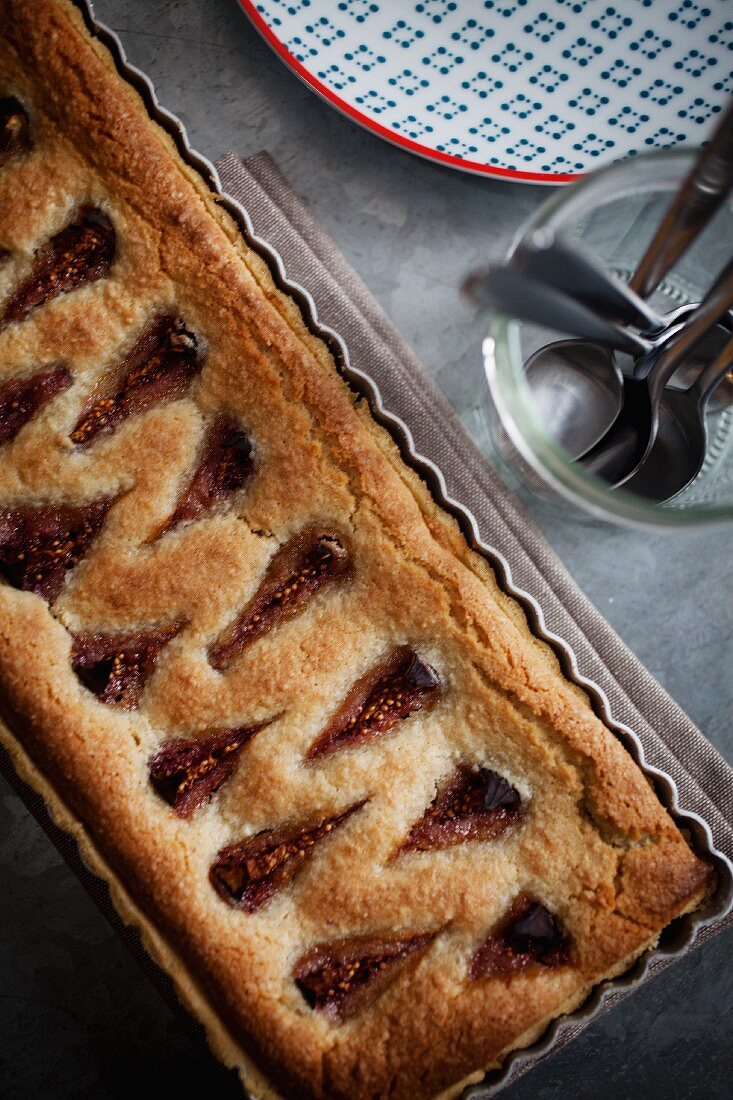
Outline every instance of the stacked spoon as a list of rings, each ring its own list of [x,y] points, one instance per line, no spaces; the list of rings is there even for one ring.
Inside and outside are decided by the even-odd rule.
[[[521,319],[574,337],[544,345],[524,363],[527,381],[547,430],[561,443],[570,457],[614,488],[620,487],[660,503],[677,495],[698,475],[707,451],[706,413],[733,403],[733,259],[720,272],[701,303],[683,306],[661,316],[645,301],[705,227],[733,189],[733,101],[669,206],[633,277],[628,284],[547,230],[535,231],[520,242],[508,265],[480,270],[468,278],[464,288],[474,301]]]

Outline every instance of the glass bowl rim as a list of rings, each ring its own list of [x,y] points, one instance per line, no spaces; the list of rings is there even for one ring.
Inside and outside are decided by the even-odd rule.
[[[611,491],[606,484],[569,459],[561,448],[544,430],[537,417],[521,367],[519,322],[494,310],[490,315],[488,334],[482,345],[484,371],[491,397],[510,441],[538,477],[571,503],[600,518],[646,528],[685,528],[733,520],[733,504],[660,507],[621,490]],[[589,193],[628,181],[625,187],[619,186],[615,199],[634,192],[634,176],[638,166],[661,164],[676,168],[680,176],[689,170],[697,153],[696,149],[685,146],[653,151],[606,166],[586,175],[578,182],[557,190],[523,223],[515,236],[507,256],[511,256],[519,243],[529,232],[555,224],[568,208],[581,205]]]

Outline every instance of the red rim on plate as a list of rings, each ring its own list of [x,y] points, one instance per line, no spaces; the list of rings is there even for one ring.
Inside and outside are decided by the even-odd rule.
[[[535,173],[493,166],[453,156],[396,133],[357,109],[343,99],[311,72],[294,56],[277,36],[257,9],[253,0],[237,0],[243,11],[266,42],[286,66],[292,71],[310,88],[349,119],[386,141],[415,155],[465,172],[517,181],[548,185],[566,183],[579,179],[587,173]]]

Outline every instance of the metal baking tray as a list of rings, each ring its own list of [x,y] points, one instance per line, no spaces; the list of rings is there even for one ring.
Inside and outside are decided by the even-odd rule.
[[[605,692],[580,672],[577,657],[568,643],[547,627],[540,602],[513,582],[510,562],[496,549],[482,540],[476,519],[465,505],[449,496],[440,466],[417,452],[409,426],[385,406],[377,383],[364,370],[351,364],[348,347],[338,333],[319,320],[316,306],[307,288],[289,278],[281,257],[269,242],[256,234],[246,209],[223,192],[215,166],[190,147],[183,124],[159,104],[151,80],[127,61],[122,45],[115,33],[95,18],[92,0],[74,0],[90,30],[108,47],[121,75],[140,93],[152,118],[168,132],[184,160],[201,175],[241,230],[246,242],[266,260],[277,286],[296,300],[311,331],[328,345],[347,384],[367,400],[374,418],[390,432],[405,462],[423,478],[437,503],[456,519],[469,544],[485,557],[493,568],[504,591],[520,603],[536,636],[549,644],[558,657],[565,675],[586,692],[598,717],[623,744],[652,783],[661,801],[690,837],[695,850],[715,866],[718,876],[718,888],[705,907],[672,923],[663,933],[657,948],[647,951],[623,976],[599,984],[578,1010],[553,1022],[536,1044],[507,1056],[500,1068],[490,1072],[480,1084],[466,1087],[461,1100],[485,1100],[496,1095],[509,1080],[544,1058],[570,1029],[576,1031],[600,1014],[610,996],[641,984],[654,960],[681,957],[691,948],[700,929],[721,921],[733,905],[733,865],[714,845],[709,825],[696,813],[680,804],[678,788],[670,776],[646,762],[641,741],[632,729],[615,719]],[[44,818],[39,797],[21,782],[14,784],[31,811],[37,816],[74,870],[90,890],[89,880],[72,839],[60,840],[59,831]],[[127,931],[123,938],[137,955],[144,953],[137,936]],[[170,1000],[170,979],[160,971],[155,981]],[[107,892],[101,885],[94,893],[104,911],[109,909]],[[146,969],[157,968],[146,955]]]

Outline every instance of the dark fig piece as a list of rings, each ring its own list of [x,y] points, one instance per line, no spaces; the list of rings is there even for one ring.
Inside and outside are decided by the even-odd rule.
[[[0,574],[14,587],[39,594],[51,602],[59,595],[66,574],[83,558],[100,529],[113,500],[106,499],[80,505],[60,504],[0,511]]]
[[[1,97],[0,102],[0,168],[19,153],[24,152],[30,147],[30,130],[28,114],[22,104],[14,97]]]
[[[198,738],[172,740],[165,744],[149,761],[151,781],[158,792],[180,817],[189,817],[221,787],[233,772],[242,748],[269,722],[251,726],[224,730]]]
[[[498,928],[475,953],[471,961],[469,972],[472,979],[497,975],[508,978],[513,974],[537,966],[556,968],[568,965],[570,961],[570,942],[557,918],[538,902],[520,895]]]
[[[228,846],[220,851],[210,870],[210,881],[222,898],[234,907],[253,913],[262,907],[278,891],[293,879],[302,866],[312,855],[316,845],[342,824],[354,813],[364,805],[362,801],[337,814],[314,823],[275,830],[264,831],[248,839]]]
[[[204,442],[202,456],[198,467],[188,487],[181,496],[172,517],[165,525],[161,534],[197,517],[244,486],[253,472],[253,462],[252,445],[247,435],[231,417],[219,416],[210,429]]]
[[[470,840],[486,841],[495,839],[521,817],[521,799],[515,788],[505,779],[490,769],[460,765],[428,808],[422,818],[415,823],[406,839],[398,849],[397,854],[413,851],[429,851],[445,848]]]
[[[237,618],[222,634],[210,650],[209,659],[214,668],[220,670],[227,668],[246,647],[279,624],[290,620],[301,614],[314,594],[324,586],[346,576],[350,567],[348,551],[337,538],[314,529],[308,529],[299,534],[277,552],[269,564],[264,579],[257,592]]]
[[[110,433],[124,420],[153,406],[182,394],[203,365],[196,338],[180,319],[165,315],[156,317],[110,377],[103,380],[85,406],[70,436],[72,442],[81,447],[87,446],[101,435]]]
[[[494,771],[484,768],[479,769],[484,788],[483,799],[483,806],[486,811],[495,811],[501,809],[509,810],[518,809],[521,801],[519,794],[509,781]]]
[[[355,1015],[375,999],[396,976],[408,958],[424,951],[435,937],[435,932],[398,937],[391,936],[343,940],[316,946],[300,959],[294,971],[296,984],[308,1005],[336,1022],[341,1022]]]
[[[26,423],[50,400],[69,386],[72,381],[72,375],[64,366],[58,366],[24,377],[11,379],[0,386],[0,446],[11,442]]]
[[[83,684],[104,703],[124,709],[134,709],[138,706],[144,687],[156,664],[159,655],[164,646],[178,634],[183,624],[175,623],[167,627],[133,631],[117,635],[103,635],[92,633],[74,635],[72,649],[72,667]]]
[[[437,701],[440,685],[436,674],[408,645],[394,650],[387,659],[356,683],[333,719],[308,751],[307,759],[314,759],[345,747],[359,745],[384,735],[416,711],[430,707]]]
[[[78,212],[73,221],[36,251],[33,271],[10,297],[0,318],[0,328],[25,318],[31,311],[60,295],[109,275],[115,252],[116,238],[114,227],[107,215],[97,208],[85,207]]]

